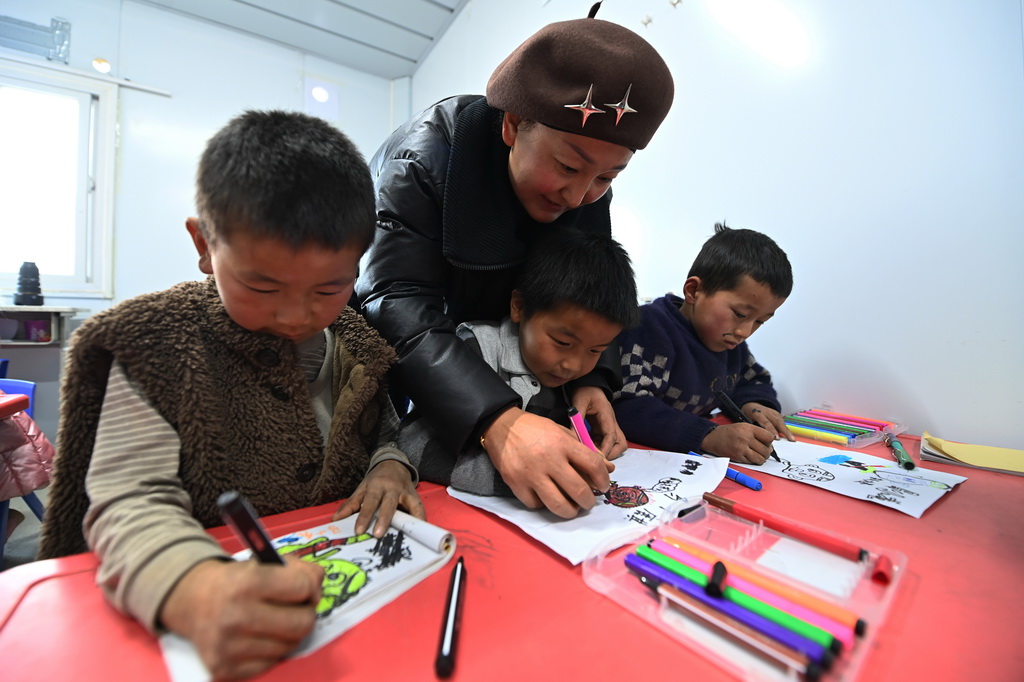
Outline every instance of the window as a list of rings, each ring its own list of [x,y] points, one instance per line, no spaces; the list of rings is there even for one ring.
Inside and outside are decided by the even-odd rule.
[[[113,296],[111,267],[114,163],[117,85],[60,69],[0,59],[0,235],[0,292],[13,293],[22,261],[36,262],[45,296],[107,298]]]

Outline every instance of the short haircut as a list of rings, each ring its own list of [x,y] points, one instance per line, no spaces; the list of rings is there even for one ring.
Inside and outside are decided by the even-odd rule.
[[[571,304],[592,312],[626,328],[635,326],[639,320],[636,286],[630,259],[623,247],[608,235],[587,232],[574,228],[561,228],[547,232],[535,242],[528,255],[516,287],[521,297],[524,317],[529,318],[535,313],[551,310],[563,304]]]
[[[232,120],[210,139],[199,163],[196,185],[196,200],[201,229],[208,240],[229,239],[233,231],[245,229],[255,236],[278,239],[295,249],[313,245],[333,250],[353,245],[365,250],[372,241],[375,228],[375,199],[370,172],[361,154],[347,136],[323,120],[296,112],[274,111],[247,111]]]
[[[690,269],[688,277],[697,276],[701,281],[701,289],[709,295],[718,291],[735,289],[744,275],[749,275],[754,281],[766,285],[777,298],[786,299],[791,292],[793,283],[791,266],[785,253],[770,237],[752,230],[730,228],[721,222],[714,225],[715,233],[705,243]]]

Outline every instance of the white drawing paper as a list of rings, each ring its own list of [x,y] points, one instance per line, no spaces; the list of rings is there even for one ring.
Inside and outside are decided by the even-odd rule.
[[[864,574],[864,566],[860,563],[793,539],[782,537],[770,547],[755,562],[800,582],[809,584],[828,593],[844,599],[849,596]]]
[[[840,449],[809,443],[780,440],[773,443],[781,462],[768,459],[763,465],[755,466],[736,464],[761,474],[769,474],[802,482],[847,496],[873,502],[919,518],[928,507],[959,483],[968,480],[962,476],[925,469],[919,466],[911,470],[904,470],[893,458],[885,459],[849,449]]]
[[[700,503],[703,493],[713,491],[724,478],[728,462],[723,458],[707,458],[694,455],[651,450],[629,449],[615,461],[616,470],[611,473],[612,486],[607,498],[599,495],[594,508],[571,519],[563,519],[546,510],[530,510],[515,498],[480,496],[448,488],[449,494],[457,499],[490,512],[518,526],[530,535],[576,565],[583,561],[595,549],[620,540],[620,546],[647,532],[648,528],[683,509]]]
[[[394,599],[445,564],[454,555],[456,544],[454,536],[445,530],[397,510],[386,535],[378,539],[368,533],[354,534],[355,516],[277,537],[272,542],[280,555],[290,554],[324,567],[325,575],[321,599],[317,606],[317,621],[313,630],[291,657],[307,655],[325,645]],[[190,641],[173,633],[165,633],[160,639],[164,659],[172,682],[207,682],[211,678]],[[248,549],[234,554],[234,559],[245,560],[252,555]]]

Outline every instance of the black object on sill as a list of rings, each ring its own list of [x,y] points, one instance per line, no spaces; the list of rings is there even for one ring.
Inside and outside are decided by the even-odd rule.
[[[32,305],[39,306],[43,305],[44,299],[41,293],[39,274],[39,270],[34,262],[23,262],[20,268],[16,292],[14,295],[14,305]]]

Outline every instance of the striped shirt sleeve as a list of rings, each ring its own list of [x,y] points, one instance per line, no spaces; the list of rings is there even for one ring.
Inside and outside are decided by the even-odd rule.
[[[145,399],[130,381],[120,365],[115,362],[111,369],[86,482],[90,505],[83,524],[83,531],[90,547],[101,559],[97,581],[116,608],[134,617],[153,632],[159,627],[159,613],[164,601],[179,579],[200,561],[226,555],[220,547],[191,515],[191,502],[178,476],[180,443],[177,433]]]

